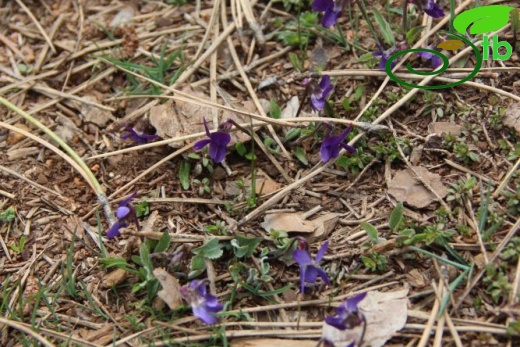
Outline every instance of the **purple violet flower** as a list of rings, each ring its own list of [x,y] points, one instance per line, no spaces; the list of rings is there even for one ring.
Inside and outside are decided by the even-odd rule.
[[[125,125],[126,132],[121,135],[121,139],[129,139],[133,141],[138,145],[146,144],[148,142],[153,140],[159,136],[157,135],[153,135],[141,134],[139,133],[133,128],[128,125]]]
[[[417,4],[421,9],[424,12],[428,15],[433,18],[440,18],[445,16],[444,12],[440,6],[436,4],[434,0],[409,0],[409,2],[412,2]]]
[[[231,125],[229,122],[225,122],[219,126],[219,130],[210,134],[206,120],[203,118],[204,125],[206,134],[208,138],[196,142],[193,147],[196,151],[200,150],[207,145],[209,145],[209,156],[215,163],[219,163],[223,161],[226,155],[227,151],[227,146],[231,140],[230,134],[228,133],[231,129]]]
[[[386,69],[386,64],[389,58],[393,55],[399,51],[401,51],[407,49],[407,45],[406,42],[400,42],[395,45],[391,47],[387,50],[384,50],[383,46],[379,43],[378,45],[379,51],[374,52],[371,54],[375,57],[380,57],[379,69],[383,71],[387,70]],[[397,63],[396,59],[391,64],[391,69],[393,69]]]
[[[382,51],[377,51],[372,53],[373,56],[376,57],[380,57],[379,69],[383,71],[385,71],[386,64],[391,55],[394,53],[389,49],[390,50]],[[395,67],[396,63],[396,61],[393,61],[391,65],[391,69],[393,69]]]
[[[217,297],[207,292],[206,281],[202,280],[194,280],[187,284],[181,287],[180,291],[186,301],[191,305],[194,316],[202,320],[206,324],[210,325],[217,323],[217,318],[215,314],[223,309],[223,307],[218,301]]]
[[[321,342],[323,343],[323,347],[340,347],[333,344],[335,343],[327,339],[322,339]],[[355,347],[355,345],[356,341],[353,341],[347,345],[343,346],[346,347]],[[342,345],[341,347],[343,347]]]
[[[345,4],[346,0],[314,0],[312,4],[312,10],[319,12],[324,12],[324,15],[322,19],[322,26],[327,28],[332,26],[336,24]]]
[[[326,100],[332,91],[334,89],[330,83],[330,76],[326,75],[323,75],[319,83],[318,83],[316,78],[310,78],[304,79],[303,84],[308,87],[308,91],[310,95],[310,102],[311,106],[314,111],[318,112],[324,109]]]
[[[135,222],[136,226],[139,227],[137,217],[134,206],[131,204],[131,200],[135,197],[137,193],[135,192],[128,197],[121,201],[117,208],[116,213],[117,220],[110,228],[107,232],[106,236],[110,239],[116,237],[120,236],[120,229],[129,225],[129,221]]]
[[[352,129],[352,127],[349,127],[343,131],[340,135],[336,136],[328,136],[323,140],[320,151],[321,158],[323,162],[327,162],[332,159],[335,159],[339,154],[341,147],[351,153],[357,152],[355,148],[345,143],[346,138],[349,133]]]
[[[418,55],[424,60],[429,60],[433,68],[433,69],[437,69],[438,67],[442,65],[442,59],[438,56],[432,53],[428,52],[418,52]],[[432,47],[428,46],[427,49],[432,49]]]
[[[330,325],[340,330],[352,329],[365,323],[364,315],[358,311],[358,304],[366,297],[367,293],[366,292],[354,296],[348,299],[342,303],[340,305],[336,310],[336,315],[326,317],[325,322]]]
[[[329,243],[330,242],[326,241],[322,245],[318,251],[315,260],[312,259],[308,251],[304,249],[298,249],[293,252],[293,258],[298,264],[300,268],[301,293],[304,293],[305,282],[315,283],[318,277],[319,276],[328,286],[330,282],[327,275],[318,265],[327,251]]]

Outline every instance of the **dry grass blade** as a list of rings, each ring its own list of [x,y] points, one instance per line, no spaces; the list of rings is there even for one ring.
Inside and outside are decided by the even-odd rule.
[[[388,73],[378,70],[331,70],[320,72],[325,75],[340,77],[349,76],[370,76],[386,78]],[[466,81],[464,85],[491,92],[508,97],[509,98],[516,101],[520,101],[520,96],[495,87],[472,81]],[[400,72],[396,72],[395,75],[401,79],[423,80],[424,77],[410,73]],[[434,80],[449,83],[453,83],[459,80],[448,76],[435,76]],[[481,74],[487,74],[486,69],[482,69],[478,72]],[[518,70],[518,68],[512,68],[510,69],[506,69],[507,72]],[[496,69],[488,69],[491,71],[498,70]],[[454,71],[458,71],[460,69],[453,69]],[[450,72],[448,68],[447,72]]]
[[[96,187],[91,181],[88,175],[84,171],[74,160],[64,153],[61,150],[50,143],[37,136],[34,135],[24,130],[0,121],[0,126],[10,130],[21,134],[41,144],[55,153],[59,156],[74,168],[85,180],[91,187],[96,192]],[[55,194],[55,192],[51,192]]]
[[[389,338],[388,345],[416,346],[516,345],[510,334],[519,322],[520,263],[518,249],[520,98],[518,94],[520,66],[516,55],[499,61],[494,54],[506,57],[517,12],[509,12],[512,24],[486,34],[491,44],[477,42],[485,37],[468,33],[465,47],[443,50],[450,19],[475,7],[472,1],[429,1],[444,10],[443,18],[429,18],[419,1],[371,2],[369,15],[347,2],[335,26],[322,27],[330,12],[314,11],[312,1],[182,0],[154,1],[39,1],[15,0],[0,9],[0,101],[8,106],[0,114],[0,250],[1,316],[0,345],[18,344],[99,346],[204,345],[318,344],[320,337],[329,337],[324,318],[340,314],[343,302],[362,292],[373,298],[373,310],[359,303],[367,322],[364,345],[376,344],[372,329]],[[473,80],[442,90],[408,88],[389,78],[372,52],[388,53],[403,49],[404,43],[413,48],[429,48],[450,57],[447,69],[437,76],[428,74],[436,62],[416,53],[399,56],[395,76],[413,85],[438,88],[474,76]],[[407,292],[392,309],[385,309],[383,297],[397,291]],[[97,213],[100,207],[118,207],[118,223]],[[475,71],[475,54],[464,48],[484,46],[480,71]],[[308,250],[310,263],[296,261],[301,250]],[[512,2],[485,0],[476,7],[498,3],[513,7]],[[315,284],[309,265],[322,269]],[[47,134],[29,124],[31,113]],[[273,216],[289,218],[281,226],[272,224]],[[214,314],[210,309],[218,299],[224,310]],[[138,217],[130,222],[125,213],[133,207]],[[76,154],[79,161],[63,149],[60,140]],[[127,123],[136,133],[119,131]],[[383,331],[399,321],[398,330]],[[486,196],[486,186],[493,186],[492,196]],[[121,225],[121,234],[108,238]],[[330,88],[323,74],[333,78]],[[381,320],[372,323],[371,311]],[[403,199],[393,193],[406,190]],[[96,201],[92,189],[102,197]]]
[[[514,174],[519,167],[520,169],[520,157],[513,166],[504,177],[497,188],[495,190],[492,195],[493,198],[497,198],[503,191]]]
[[[26,12],[33,22],[35,24],[54,54],[57,52],[52,41],[49,37],[46,32],[31,11],[23,2],[22,0],[16,0],[17,4]]]
[[[12,170],[4,166],[0,165],[0,171],[3,171],[20,179],[28,183],[37,188],[52,194],[60,198],[61,199],[65,200],[65,197],[59,193],[51,189],[37,183],[32,180],[27,178]]]
[[[412,48],[418,48],[422,46],[430,36],[434,34],[444,26],[449,21],[449,17],[445,17],[439,21],[439,22],[434,28],[430,30],[424,35],[418,41]],[[383,91],[386,86],[390,81],[390,77],[386,77],[384,81],[378,90],[364,108],[363,108],[355,119],[356,120],[360,119],[366,111],[380,95]],[[473,3],[473,0],[467,0],[454,10],[454,14],[459,14],[463,9],[469,6]],[[400,100],[394,105],[401,104],[410,98],[420,89],[414,88]],[[411,53],[403,57],[402,61],[398,62],[392,71],[397,71],[402,64],[410,57]],[[420,85],[425,85],[436,76],[427,76]],[[399,106],[394,109],[390,108],[387,112],[390,112],[383,119],[385,118],[395,111]],[[461,51],[457,56],[462,53]],[[452,62],[450,59],[450,65]],[[378,124],[381,121],[377,121]]]
[[[0,324],[2,324],[18,330],[23,332],[35,339],[43,346],[48,347],[55,347],[55,345],[51,343],[42,336],[31,329],[24,324],[19,322],[7,319],[0,317]]]
[[[506,235],[501,241],[499,245],[496,248],[492,255],[489,259],[489,263],[494,263],[505,247],[516,234],[520,228],[520,219],[517,219],[516,223],[512,226]],[[486,268],[483,268],[476,273],[471,281],[465,290],[458,299],[453,310],[454,311],[458,309],[465,299],[469,293],[473,290],[475,286],[486,272]]]

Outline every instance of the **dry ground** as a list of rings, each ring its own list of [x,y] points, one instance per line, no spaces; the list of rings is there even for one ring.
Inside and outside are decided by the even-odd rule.
[[[119,201],[133,192],[138,194],[135,202],[146,200],[150,213],[141,218],[140,228],[128,227],[118,239],[100,239],[110,224],[101,208],[94,187],[60,155],[9,128],[14,125],[56,145],[46,134],[7,107],[0,107],[0,294],[0,345],[144,346],[149,345],[247,345],[232,338],[245,337],[258,342],[259,336],[314,340],[313,347],[321,335],[322,319],[347,295],[364,291],[409,289],[406,327],[393,335],[388,346],[514,346],[519,333],[520,238],[515,235],[519,227],[520,191],[518,131],[520,62],[517,53],[503,63],[488,61],[479,75],[469,83],[450,89],[413,93],[393,82],[387,83],[374,62],[360,63],[358,57],[377,48],[357,10],[340,21],[348,46],[341,47],[320,30],[310,29],[311,37],[306,52],[279,39],[280,35],[297,15],[297,7],[286,9],[281,2],[258,1],[249,14],[241,1],[191,1],[181,6],[158,1],[0,1],[0,94],[62,137],[87,164],[101,184],[114,211]],[[231,148],[224,166],[215,164],[212,174],[203,160],[191,157],[193,141],[202,135],[202,116],[214,123],[232,117],[247,127],[250,119],[244,111],[267,117],[270,113],[269,101],[273,100],[290,116],[295,114],[288,105],[295,95],[302,101],[302,78],[323,59],[336,84],[331,103],[335,118],[379,123],[391,130],[364,134],[357,127],[350,137],[358,153],[325,166],[319,158],[320,132],[312,133],[315,122],[299,122],[308,128],[299,140],[284,141],[289,123],[272,120],[269,126],[256,127],[255,164],[259,194],[255,202],[248,187],[252,170],[251,162]],[[207,278],[229,312],[215,328],[202,325],[185,306],[172,311],[155,294],[159,285],[146,269],[163,266],[185,284],[194,250],[212,238],[219,238],[224,254],[207,257],[199,278]],[[300,295],[298,266],[272,254],[287,240],[267,232],[261,225],[266,215],[310,211],[304,218],[326,217],[330,223],[320,230],[297,233],[288,225],[289,238],[298,235],[309,238],[313,254],[326,239],[331,246],[322,264],[332,280],[331,287],[319,286]],[[133,143],[119,139],[125,123],[161,136],[148,147],[135,149]],[[237,258],[230,243],[238,235],[262,239],[250,257]],[[415,179],[417,189],[399,200],[395,175],[413,166],[416,172],[404,180],[405,189]],[[401,18],[388,8],[401,8],[400,1],[374,2],[397,32]],[[171,239],[166,251],[148,257],[141,253],[167,231]],[[405,200],[404,219],[393,231],[388,224],[390,213],[401,199]],[[384,241],[373,245],[359,224],[364,221],[375,225]],[[109,26],[116,16],[126,13],[131,17],[131,24],[116,29]],[[457,68],[473,67],[474,59],[464,53],[457,61]],[[107,269],[110,256],[131,271]],[[439,317],[442,296],[452,284],[448,303]],[[184,188],[179,175],[183,163],[190,163]],[[182,260],[171,265],[171,255],[183,251]],[[432,23],[427,23],[423,35],[434,35]],[[223,20],[214,3],[225,4]],[[460,78],[461,71],[445,72],[449,78]],[[233,113],[216,107],[217,103],[237,110]],[[513,43],[510,29],[500,36]],[[446,121],[448,130],[431,129]],[[302,74],[291,61],[300,59]],[[240,135],[248,150],[252,142]],[[313,116],[306,104],[303,116]],[[175,96],[171,101],[157,95]]]

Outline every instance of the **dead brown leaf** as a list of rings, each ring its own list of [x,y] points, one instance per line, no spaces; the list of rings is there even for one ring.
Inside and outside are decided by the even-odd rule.
[[[406,169],[397,172],[391,181],[388,188],[388,193],[398,201],[404,201],[409,205],[416,208],[424,208],[436,201],[435,195],[431,192],[422,184],[420,180],[416,178],[414,172],[410,169]],[[442,184],[440,175],[429,172],[425,167],[414,166],[413,168],[437,193],[442,198],[449,194],[447,188]]]
[[[205,118],[211,131],[216,128],[213,124],[212,113],[211,108],[192,102],[178,100],[174,103],[171,101],[161,105],[155,106],[150,109],[150,124],[155,127],[159,136],[164,139],[180,137],[190,135],[196,133],[204,132],[203,118]],[[238,123],[244,123],[244,119],[230,112],[224,112],[220,120],[222,122],[231,119]],[[232,138],[230,145],[237,141],[247,141],[250,137],[239,130],[231,134]],[[202,99],[209,100],[208,96],[201,92],[192,90],[191,87],[185,87],[181,91]],[[175,148],[183,147],[184,143],[177,142],[169,145]]]
[[[461,134],[463,127],[464,126],[451,122],[433,122],[429,124],[428,129],[430,134],[436,134],[440,136],[449,135],[457,136]]]
[[[363,346],[378,347],[383,346],[395,333],[403,328],[407,320],[408,289],[405,289],[397,291],[389,292],[369,291],[365,299],[359,303],[358,308],[365,316],[367,325],[363,341]],[[354,340],[358,341],[361,335],[362,326],[358,327],[360,329],[343,330],[339,330],[334,327],[324,323],[323,327],[322,336],[335,343],[336,347],[346,345]]]
[[[520,103],[516,103],[509,106],[504,115],[503,121],[506,126],[510,127],[515,129],[518,135],[519,134],[520,136]]]
[[[316,233],[312,236],[318,237],[328,233],[334,228],[339,217],[338,214],[330,213],[325,214],[313,220],[306,220],[301,212],[283,212],[268,214],[264,217],[264,221],[260,225],[267,231],[272,229],[279,230],[283,230],[288,232]]]
[[[182,297],[180,291],[180,285],[177,279],[173,276],[168,273],[165,269],[161,268],[156,268],[153,272],[154,275],[161,284],[162,288],[158,293],[158,296],[173,310],[180,306],[182,302]]]
[[[288,119],[293,118],[295,117],[297,112],[300,105],[299,99],[297,96],[293,96],[287,103],[285,108],[282,110],[281,117],[283,119]]]
[[[127,272],[123,269],[119,268],[107,274],[103,277],[103,284],[108,287],[114,286],[119,284],[123,282],[126,278],[127,276]]]
[[[100,127],[105,127],[110,120],[114,118],[111,112],[86,103],[80,103],[78,108],[80,112],[83,116],[85,121],[89,123],[92,123]],[[88,101],[99,104],[104,98],[98,93],[93,93],[83,96],[82,98]],[[74,102],[76,105],[80,102]]]
[[[417,269],[412,269],[411,271],[406,274],[406,280],[412,287],[421,288],[426,286],[426,282],[424,277],[422,273]]]

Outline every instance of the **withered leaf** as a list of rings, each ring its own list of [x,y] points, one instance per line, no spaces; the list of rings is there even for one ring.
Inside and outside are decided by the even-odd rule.
[[[158,296],[173,310],[180,306],[182,302],[182,296],[180,290],[180,285],[178,281],[175,277],[171,275],[163,268],[156,268],[153,272],[154,275],[160,283],[163,288],[158,292]]]
[[[397,172],[391,181],[388,188],[388,193],[398,201],[404,201],[409,205],[416,208],[424,208],[436,201],[435,195],[427,188],[423,185],[421,181],[417,178],[412,170],[408,168]],[[448,189],[441,183],[441,177],[437,174],[429,172],[426,168],[417,166],[413,167],[413,168],[432,188],[442,198],[448,194]]]
[[[407,300],[408,289],[404,289],[398,291],[388,292],[370,291],[364,299],[359,303],[358,308],[365,316],[367,325],[365,334],[363,340],[363,347],[379,347],[384,345],[386,341],[392,337],[394,333],[402,329],[406,323],[408,314],[407,309],[408,298]],[[354,340],[358,341],[361,335],[362,327],[349,330],[340,330],[330,325],[324,323],[322,332],[322,336],[335,343],[336,346],[344,346]]]

